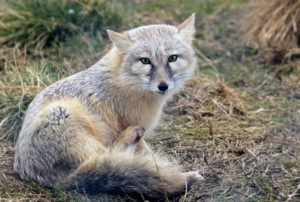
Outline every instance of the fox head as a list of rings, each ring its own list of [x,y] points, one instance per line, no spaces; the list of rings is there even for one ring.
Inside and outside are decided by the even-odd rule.
[[[172,94],[177,91],[183,86],[184,82],[190,78],[193,73],[195,64],[195,58],[193,49],[191,44],[195,30],[194,26],[195,22],[195,16],[193,13],[191,16],[178,26],[164,25],[151,25],[143,26],[121,33],[117,33],[110,30],[107,30],[109,36],[121,58],[121,62],[118,71],[119,79],[123,85],[135,90],[149,94],[154,94],[160,96]]]

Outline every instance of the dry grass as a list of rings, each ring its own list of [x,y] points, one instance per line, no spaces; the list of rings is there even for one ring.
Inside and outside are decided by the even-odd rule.
[[[186,170],[198,169],[204,174],[205,180],[194,185],[191,191],[181,198],[172,199],[176,201],[194,201],[198,200],[207,201],[212,199],[218,201],[231,200],[242,201],[247,200],[251,201],[260,199],[269,200],[295,200],[300,198],[299,186],[300,180],[300,153],[299,149],[300,143],[300,128],[296,126],[300,119],[295,113],[288,116],[290,125],[283,126],[269,118],[273,114],[279,115],[278,106],[274,111],[267,108],[257,108],[250,103],[252,98],[240,91],[227,86],[224,82],[210,78],[199,73],[187,84],[185,89],[182,93],[178,94],[165,110],[164,119],[154,137],[150,138],[150,142],[156,150],[162,150],[182,161]],[[0,169],[4,173],[0,178],[0,196],[7,198],[19,198],[23,200],[28,199],[35,201],[42,200],[81,200],[94,201],[102,199],[109,200],[120,200],[119,196],[100,196],[93,198],[56,190],[43,189],[33,182],[29,183],[22,182],[12,170],[13,156],[12,143],[2,142],[0,152]],[[274,88],[273,80],[268,80],[264,84],[268,92],[259,90],[255,99],[272,100],[279,104],[280,103],[276,98],[269,94],[270,88]],[[277,84],[278,91],[283,92],[293,88],[299,84],[299,79],[295,78],[291,80],[283,80],[284,86],[281,90],[281,85]],[[126,197],[126,201],[139,201],[139,199]],[[287,112],[293,109],[286,108]],[[286,134],[287,129],[291,130]]]
[[[294,0],[264,0],[262,1],[258,1],[255,8],[245,20],[243,27],[244,38],[248,45],[250,45],[261,51],[260,55],[262,60],[268,62],[278,62],[290,60],[294,56],[299,56],[300,54],[300,1]]]
[[[251,98],[227,86],[222,82],[208,79],[203,75],[199,75],[188,83],[183,93],[179,94],[166,110],[165,121],[158,134],[152,139],[156,148],[164,150],[182,160],[187,170],[198,169],[203,172],[205,180],[194,186],[187,196],[186,201],[205,200],[203,201],[214,200],[218,201],[231,200],[241,201],[250,200],[294,200],[300,197],[300,161],[299,157],[300,153],[300,128],[296,124],[300,121],[299,112],[289,117],[295,120],[294,124],[284,126],[275,122],[269,118],[272,113],[278,114],[277,108],[273,112],[267,109],[254,107],[250,102]],[[278,130],[285,130],[293,125],[294,131],[287,134]],[[285,90],[296,86],[300,82],[296,82],[286,86]],[[273,84],[269,83],[267,85],[272,88]]]
[[[93,50],[84,50],[87,52],[93,52],[93,53],[75,58],[65,59],[61,60],[45,58],[32,53],[28,56],[28,52],[26,49],[22,49],[18,47],[13,47],[11,48],[6,48],[0,49],[0,78],[1,76],[0,85],[0,140],[7,140],[16,141],[18,132],[21,127],[21,122],[28,106],[37,93],[52,83],[64,77],[75,73],[94,63],[95,59],[100,57],[100,54]],[[1,63],[1,55],[3,58],[3,63]]]
[[[1,132],[0,140],[16,140],[17,133],[20,128],[21,121],[29,104],[36,94],[41,90],[51,83],[55,81],[60,78],[61,73],[62,69],[57,71],[58,67],[48,62],[43,61],[31,63],[26,59],[26,54],[18,49],[15,49],[11,56],[7,56],[3,65],[3,69],[0,73],[2,78],[0,82],[0,134]]]

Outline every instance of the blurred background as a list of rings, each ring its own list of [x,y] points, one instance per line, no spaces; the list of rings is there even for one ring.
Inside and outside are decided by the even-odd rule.
[[[183,92],[178,94],[166,107],[160,127],[149,140],[153,147],[179,159],[187,170],[198,169],[204,174],[205,180],[193,186],[191,190],[184,195],[170,200],[179,201],[282,201],[293,201],[300,200],[300,68],[299,60],[300,52],[300,1],[266,0],[257,1],[247,0],[110,0],[0,0],[0,174],[0,199],[39,200],[91,200],[111,200],[146,201],[142,195],[132,198],[128,196],[88,196],[58,190],[42,188],[34,183],[23,183],[12,170],[13,158],[13,148],[27,107],[36,94],[53,82],[87,68],[99,60],[111,46],[105,29],[110,29],[119,32],[142,25],[163,23],[177,25],[193,13],[196,13],[196,30],[194,47],[198,62],[197,72]]]

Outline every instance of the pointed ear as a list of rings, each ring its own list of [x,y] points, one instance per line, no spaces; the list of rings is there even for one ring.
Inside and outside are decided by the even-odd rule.
[[[195,30],[195,13],[194,13],[189,17],[182,23],[178,26],[177,25],[179,35],[189,44],[191,44]]]
[[[128,34],[126,33],[118,33],[111,30],[107,30],[108,35],[110,39],[116,47],[117,47],[120,52],[124,53],[130,46],[132,42],[129,38]]]

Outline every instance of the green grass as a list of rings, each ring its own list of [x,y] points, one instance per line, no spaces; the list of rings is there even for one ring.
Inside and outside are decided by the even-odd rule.
[[[148,1],[139,9],[142,11],[151,12],[155,12],[158,10],[163,10],[168,13],[174,17],[178,20],[184,20],[188,16],[195,12],[199,18],[205,15],[213,15],[234,10],[237,6],[244,3],[249,2],[249,0],[212,0],[207,1],[205,0],[200,0],[196,1],[192,0],[165,0],[163,1]]]
[[[17,136],[17,132],[19,131],[21,122],[24,115],[28,106],[34,97],[39,91],[55,81],[60,79],[62,74],[62,68],[47,61],[37,62],[29,64],[26,64],[26,68],[20,68],[18,65],[8,64],[4,67],[2,77],[3,78],[0,82],[1,89],[0,94],[0,120],[3,120],[1,126],[2,137],[6,136],[15,141]]]
[[[123,26],[127,22],[122,13],[122,7],[112,1],[80,0],[49,0],[45,1],[33,0],[13,0],[11,1],[1,1],[0,30],[0,45],[5,45],[12,46],[17,43],[28,48],[34,48],[39,49],[53,45],[65,41],[72,36],[76,36],[82,33],[88,33],[92,36],[98,35],[105,38],[107,36],[105,31],[108,26],[112,29],[118,29]]]

